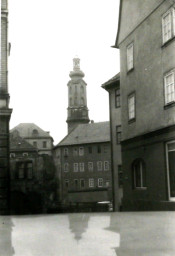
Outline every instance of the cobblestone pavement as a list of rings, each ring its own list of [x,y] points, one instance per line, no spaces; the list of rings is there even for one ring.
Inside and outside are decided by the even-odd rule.
[[[156,256],[175,256],[175,212],[133,212],[128,213],[90,213],[45,215],[23,216],[0,216],[0,256],[81,256]]]

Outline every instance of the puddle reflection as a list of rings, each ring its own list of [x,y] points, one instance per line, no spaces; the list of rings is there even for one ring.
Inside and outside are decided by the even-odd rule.
[[[14,226],[10,216],[0,216],[0,255],[3,256],[13,256],[15,253],[14,249],[12,245],[12,232],[13,226]]]
[[[68,214],[69,222],[69,229],[70,229],[73,234],[74,232],[74,239],[78,241],[82,239],[82,234],[85,233],[88,227],[88,224],[90,217],[88,214],[70,214],[69,216]]]

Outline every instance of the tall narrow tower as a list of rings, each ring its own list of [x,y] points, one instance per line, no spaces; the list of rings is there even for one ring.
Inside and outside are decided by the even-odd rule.
[[[73,71],[71,71],[69,75],[71,79],[68,83],[68,116],[67,120],[68,126],[68,133],[72,131],[78,124],[89,123],[88,110],[87,106],[86,85],[87,85],[83,79],[84,75],[84,74],[80,69],[80,59],[76,57],[76,58],[73,59]]]
[[[1,0],[1,37],[0,44],[1,42],[0,60],[1,58],[0,65],[0,214],[4,214],[8,212],[9,200],[9,186],[10,182],[9,173],[9,122],[12,110],[9,107],[8,81],[8,60],[7,62],[8,56],[8,19],[8,5],[7,0]]]

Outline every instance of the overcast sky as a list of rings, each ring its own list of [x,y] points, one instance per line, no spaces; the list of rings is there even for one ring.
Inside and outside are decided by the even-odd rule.
[[[73,69],[73,58],[77,55],[80,59],[80,66],[85,75],[84,79],[87,84],[87,97],[90,119],[96,122],[109,120],[109,112],[108,93],[100,86],[105,82],[119,72],[119,51],[111,47],[115,42],[117,31],[119,4],[119,0],[31,0],[9,0],[9,40],[12,46],[9,61],[9,80],[10,106],[13,110],[10,124],[10,128],[12,128],[20,123],[35,123],[45,131],[49,131],[54,140],[55,145],[67,134],[67,125],[66,121],[67,117],[68,97],[67,84],[70,79],[69,74]]]

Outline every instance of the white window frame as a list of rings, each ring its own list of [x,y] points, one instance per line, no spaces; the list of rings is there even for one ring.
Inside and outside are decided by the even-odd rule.
[[[79,168],[78,167],[78,163],[74,163],[74,172],[78,172]]]
[[[165,99],[165,105],[169,104],[173,102],[175,102],[175,70],[171,70],[171,71],[166,74],[165,74],[164,79],[164,83]],[[172,76],[173,80],[173,82],[168,84],[167,83],[167,78],[170,76]],[[171,99],[168,98],[171,97]]]
[[[88,162],[88,171],[93,171],[93,162]]]
[[[98,187],[103,187],[103,178],[98,178]]]
[[[90,188],[94,187],[94,178],[89,178],[89,186]]]
[[[164,44],[169,41],[169,40],[175,36],[175,6],[174,6],[170,8],[167,12],[162,15],[162,38],[163,44]],[[169,33],[169,36],[166,37],[166,36],[167,33],[164,33],[168,31],[166,31],[165,30],[165,26],[167,29],[167,24],[165,24],[165,20],[168,15],[169,15],[169,27],[170,25],[169,31],[168,29]]]
[[[134,165],[133,169],[134,181],[134,189],[147,189],[147,187],[143,185],[143,174],[144,168],[143,163],[141,160],[139,162],[140,166],[139,170],[141,179],[140,177],[141,184],[139,185],[141,186],[137,186],[137,185],[136,178],[137,180],[136,175],[136,170]]]
[[[131,43],[127,46],[127,71],[129,71],[133,69],[134,67],[134,43],[133,42]]]
[[[133,93],[129,95],[128,98],[128,116],[129,120],[131,120],[135,119],[136,115],[136,98],[135,93]],[[133,99],[133,102],[130,101]]]
[[[84,172],[84,163],[82,162],[80,163],[79,164],[79,168],[80,172]]]
[[[101,161],[97,161],[97,171],[103,171],[103,162]]]
[[[104,161],[104,171],[109,171],[109,161]]]
[[[83,156],[84,154],[84,147],[79,147],[79,156]]]

